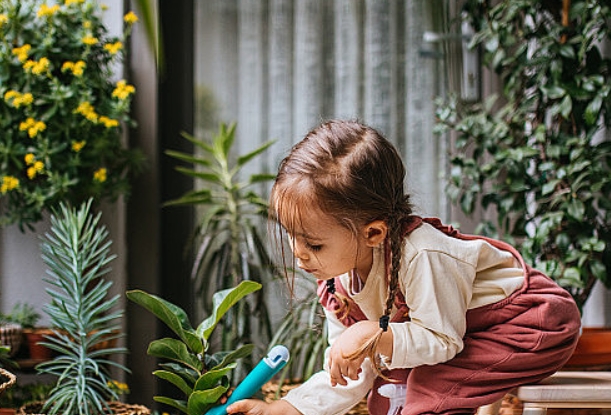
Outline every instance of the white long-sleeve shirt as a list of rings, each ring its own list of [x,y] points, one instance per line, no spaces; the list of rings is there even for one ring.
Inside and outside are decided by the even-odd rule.
[[[509,252],[498,249],[483,240],[462,240],[448,236],[427,223],[423,223],[405,238],[399,285],[410,311],[410,322],[390,323],[394,338],[392,359],[388,364],[389,369],[432,365],[450,360],[463,349],[463,339],[466,329],[466,310],[497,302],[505,298],[521,286],[524,280],[524,271],[514,256]],[[289,392],[285,399],[305,415],[332,415],[346,413],[364,397],[371,388],[376,375],[370,361],[365,359],[358,381],[349,381],[347,386],[331,386],[327,367],[314,375],[301,386]],[[387,284],[384,274],[384,256],[382,248],[375,248],[372,269],[359,293],[352,290],[355,285],[350,274],[343,274],[339,279],[345,290],[369,320],[376,321],[383,315],[387,296]],[[325,310],[330,346],[346,329],[333,313]]]

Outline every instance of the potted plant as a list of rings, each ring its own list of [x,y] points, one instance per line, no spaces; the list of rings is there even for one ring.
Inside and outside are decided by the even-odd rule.
[[[212,353],[210,349],[210,338],[215,328],[226,314],[247,295],[261,289],[261,285],[253,281],[242,281],[235,287],[219,291],[213,295],[212,313],[195,328],[191,325],[187,313],[181,308],[159,297],[140,290],[132,290],[127,292],[128,299],[145,308],[152,313],[164,323],[176,334],[177,338],[165,338],[151,341],[147,353],[152,356],[163,359],[160,370],[154,372],[155,376],[169,382],[180,390],[182,398],[178,399],[164,396],[154,396],[155,401],[168,405],[188,415],[204,415],[228,390],[232,384],[230,376],[239,359],[251,356],[254,344],[243,344],[229,350]]]
[[[165,152],[170,156],[191,166],[178,166],[176,170],[195,179],[195,189],[174,200],[167,202],[166,206],[194,206],[201,218],[193,239],[194,260],[192,270],[198,318],[212,313],[214,293],[238,285],[243,279],[265,284],[280,275],[268,252],[268,248],[260,233],[267,220],[267,202],[256,190],[255,186],[262,186],[265,182],[274,179],[274,175],[259,173],[241,177],[243,171],[250,161],[264,152],[274,142],[268,142],[247,154],[239,156],[232,155],[236,126],[221,124],[218,132],[210,141],[183,134],[194,146],[195,152],[191,154],[170,150]],[[219,334],[220,349],[228,349],[240,344],[255,343],[259,351],[266,350],[272,335],[270,314],[263,289],[252,300],[238,303],[235,308],[228,311],[231,317],[222,321],[223,329]],[[250,356],[242,362],[248,367],[253,365]],[[256,336],[251,331],[254,327],[257,331]]]
[[[52,330],[47,327],[41,327],[37,325],[41,317],[40,313],[31,304],[24,302],[17,302],[12,308],[10,312],[6,314],[0,315],[0,319],[18,324],[22,327],[23,338],[27,347],[27,355],[30,360],[35,363],[49,360],[52,356],[52,352],[49,348],[39,343],[47,336],[52,334]]]
[[[56,414],[61,413],[96,415],[126,412],[148,415],[148,409],[138,405],[126,408],[117,401],[118,395],[112,383],[110,368],[127,371],[126,367],[110,358],[114,354],[127,352],[123,347],[98,347],[110,338],[121,336],[119,322],[124,310],[116,307],[119,296],[108,296],[112,282],[103,278],[110,270],[109,265],[115,256],[110,254],[111,241],[107,239],[108,230],[99,223],[101,214],[91,215],[92,200],[88,200],[75,209],[60,202],[59,210],[52,214],[50,231],[45,234],[41,246],[42,258],[47,268],[47,281],[51,286],[47,291],[51,298],[51,302],[45,305],[44,311],[50,318],[53,335],[48,337],[45,344],[57,353],[53,360],[41,363],[35,367],[40,372],[58,377],[44,404],[27,406],[20,409],[23,414],[40,413]]]
[[[9,321],[4,320],[0,318],[0,347],[6,348],[7,353],[10,357],[14,357],[17,353],[21,345],[22,339],[22,328],[19,324]]]
[[[40,220],[44,212],[64,201],[77,204],[90,198],[111,200],[129,191],[129,175],[142,165],[141,152],[125,148],[122,129],[135,125],[129,114],[134,88],[123,79],[118,79],[112,68],[122,62],[125,52],[124,44],[137,18],[132,12],[126,13],[124,32],[119,36],[110,36],[102,20],[102,5],[94,0],[67,0],[50,4],[43,0],[5,0],[0,3],[0,127],[4,139],[0,148],[0,227],[15,223],[23,230]]]
[[[439,101],[437,109],[439,131],[453,130],[456,139],[451,158],[452,167],[448,195],[467,214],[471,214],[479,207],[492,213],[496,220],[482,222],[479,230],[514,241],[528,262],[545,272],[570,292],[581,309],[597,281],[609,288],[611,284],[611,143],[602,133],[611,123],[611,61],[602,51],[603,42],[610,40],[611,9],[607,3],[593,0],[577,0],[558,2],[538,0],[526,2],[469,0],[465,3],[464,16],[476,28],[471,47],[482,49],[485,64],[498,75],[502,86],[500,99],[493,95],[482,102],[461,102],[455,97]]]

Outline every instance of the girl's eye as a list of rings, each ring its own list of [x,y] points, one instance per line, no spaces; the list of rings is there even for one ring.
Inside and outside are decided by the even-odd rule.
[[[317,252],[321,250],[322,249],[322,245],[315,245],[308,243],[306,243],[306,247],[310,250],[314,252]]]

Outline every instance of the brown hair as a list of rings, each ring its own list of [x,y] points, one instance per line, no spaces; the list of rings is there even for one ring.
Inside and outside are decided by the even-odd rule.
[[[385,246],[387,261],[386,274],[389,287],[384,316],[380,319],[381,329],[385,331],[397,291],[402,245],[401,221],[412,213],[410,199],[404,190],[405,168],[397,149],[376,130],[357,121],[333,120],[324,123],[310,131],[303,140],[294,146],[287,157],[282,161],[270,197],[270,217],[290,232],[301,216],[301,212],[316,207],[336,220],[341,225],[355,232],[358,227],[376,220],[383,220],[388,228]],[[370,342],[357,355],[368,351],[374,354],[379,335]]]

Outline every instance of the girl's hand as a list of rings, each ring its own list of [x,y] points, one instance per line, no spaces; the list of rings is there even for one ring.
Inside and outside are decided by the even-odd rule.
[[[360,321],[347,328],[335,341],[330,350],[328,363],[332,386],[341,385],[347,385],[347,379],[357,380],[360,372],[362,363],[367,356],[367,353],[356,354],[363,346],[373,340],[380,332],[379,323],[375,321]],[[392,330],[389,329],[382,333],[377,345],[375,353],[383,355],[388,359],[392,359],[393,345],[393,337]]]
[[[227,413],[230,414],[259,415],[302,415],[299,411],[286,401],[282,400],[277,400],[273,402],[269,403],[260,400],[252,399],[246,399],[235,402],[227,407]]]
[[[363,353],[352,358],[347,358],[353,355],[365,344],[372,339],[378,332],[378,326],[377,322],[369,321],[360,321],[347,328],[335,341],[330,350],[328,363],[332,386],[341,385],[347,385],[347,379],[357,380],[361,369],[362,362],[367,356]]]

